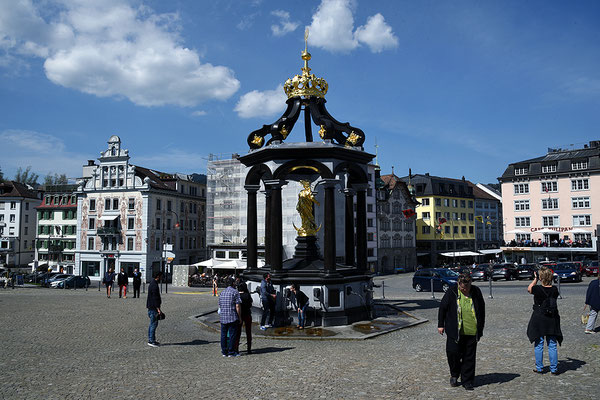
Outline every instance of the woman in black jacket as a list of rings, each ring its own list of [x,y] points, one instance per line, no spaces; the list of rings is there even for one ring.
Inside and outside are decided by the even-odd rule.
[[[550,369],[551,373],[557,375],[558,371],[557,366],[558,362],[557,345],[562,343],[563,337],[560,325],[560,318],[556,302],[559,295],[558,289],[552,285],[553,274],[551,270],[546,267],[543,267],[535,274],[534,279],[528,287],[528,292],[534,295],[534,300],[533,311],[527,329],[527,334],[530,342],[534,343],[536,367],[533,372],[542,373],[543,367],[543,358],[544,336],[548,345],[548,355],[550,363]],[[541,287],[537,285],[538,276],[542,283]]]
[[[453,286],[448,289],[441,301],[438,314],[438,331],[442,336],[445,332],[447,336],[446,350],[450,372],[450,383],[453,387],[458,386],[458,378],[460,375],[463,386],[467,390],[473,390],[473,383],[475,375],[476,357],[476,350],[477,344],[483,333],[485,322],[485,303],[480,289],[472,284],[472,279],[469,273],[459,275],[457,286]]]

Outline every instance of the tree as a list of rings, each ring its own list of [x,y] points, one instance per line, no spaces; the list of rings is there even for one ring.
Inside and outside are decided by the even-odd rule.
[[[49,173],[47,174],[44,180],[44,185],[64,185],[68,184],[68,179],[65,173],[60,175],[56,173],[53,174]]]
[[[25,184],[35,187],[39,185],[38,183],[39,175],[31,172],[31,166],[29,166],[24,170],[20,167],[18,168],[15,176],[14,181]]]
[[[1,167],[0,168],[0,183],[3,183],[4,181],[3,177],[3,173]]]

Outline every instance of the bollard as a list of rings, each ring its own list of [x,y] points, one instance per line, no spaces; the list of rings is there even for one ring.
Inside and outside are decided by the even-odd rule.
[[[559,293],[559,297],[557,298],[563,299],[562,295],[561,294],[561,282],[560,284],[561,280],[560,275],[557,274],[557,288]]]
[[[143,282],[143,293],[145,293],[145,288],[146,284],[147,283]]]
[[[98,285],[98,290],[100,293],[101,289],[101,283],[99,280]]]
[[[431,298],[434,299],[435,299],[434,290],[434,281],[432,278],[430,282],[431,294]]]
[[[489,298],[492,299],[493,299],[492,288],[492,284],[493,278],[492,280],[490,276],[489,281]]]
[[[88,290],[88,286],[89,286],[87,282],[86,280],[85,287],[86,293]]]
[[[385,281],[382,281],[382,298],[385,299]]]

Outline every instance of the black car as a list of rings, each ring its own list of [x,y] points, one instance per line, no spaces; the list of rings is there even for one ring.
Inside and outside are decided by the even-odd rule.
[[[522,264],[517,267],[517,274],[516,278],[520,280],[523,279],[528,279],[533,280],[535,275],[535,271],[537,271],[536,265],[534,264]]]
[[[517,269],[514,264],[506,263],[501,264],[493,265],[492,280],[497,280],[501,279],[510,280],[517,278]]]
[[[471,276],[473,280],[480,280],[487,281],[489,277],[489,270],[491,266],[490,264],[478,264],[476,267],[471,270]]]
[[[579,265],[575,263],[565,262],[560,262],[555,265],[554,271],[554,280],[557,281],[559,276],[561,282],[582,282],[582,273],[579,269]]]
[[[57,283],[57,287],[60,288],[67,288],[84,288],[90,286],[90,281],[89,277],[85,276],[71,276]]]

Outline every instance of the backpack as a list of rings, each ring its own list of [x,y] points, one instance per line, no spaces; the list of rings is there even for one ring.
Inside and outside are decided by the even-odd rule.
[[[542,314],[548,317],[554,317],[558,315],[558,310],[556,298],[552,297],[544,290],[544,294],[546,294],[546,297],[540,306],[540,308],[542,312]]]

